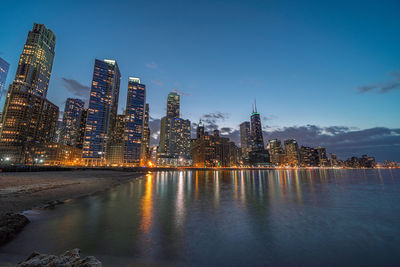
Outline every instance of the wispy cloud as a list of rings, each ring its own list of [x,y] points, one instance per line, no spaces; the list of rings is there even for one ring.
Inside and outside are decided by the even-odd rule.
[[[390,74],[392,78],[391,79],[386,81],[380,82],[374,84],[364,85],[357,88],[358,93],[365,93],[373,91],[376,91],[381,94],[384,94],[397,89],[400,89],[400,71],[397,71]]]
[[[90,87],[85,85],[83,85],[76,80],[74,79],[70,79],[62,77],[61,79],[64,87],[65,88],[76,96],[83,97],[84,99],[88,99],[89,97]]]
[[[153,62],[147,63],[146,62],[145,66],[150,69],[158,69],[159,67],[159,66],[156,62],[152,61]]]
[[[151,80],[151,84],[152,83],[156,85],[161,86],[164,84],[162,81],[158,80]]]

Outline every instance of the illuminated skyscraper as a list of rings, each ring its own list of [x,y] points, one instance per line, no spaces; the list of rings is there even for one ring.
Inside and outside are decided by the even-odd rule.
[[[103,165],[105,161],[106,146],[109,138],[114,127],[117,114],[120,83],[121,75],[116,61],[107,59],[101,60],[96,59],[95,61],[88,111],[83,148],[83,158],[86,165]]]
[[[205,134],[205,129],[203,124],[201,120],[201,118],[198,125],[198,126],[196,130],[196,138],[199,138]]]
[[[242,155],[245,157],[247,157],[249,152],[251,151],[251,133],[250,122],[246,121],[240,124],[240,135],[241,147]]]
[[[283,151],[281,140],[275,139],[271,139],[273,140],[269,140],[269,151],[271,162],[275,164],[276,165],[280,165],[283,161],[284,154]]]
[[[16,90],[31,93],[40,97],[46,97],[54,59],[55,51],[56,38],[53,32],[45,27],[43,24],[38,24],[34,23],[33,28],[29,33],[20,58],[17,69],[14,81],[10,86],[9,92]]]
[[[3,109],[0,151],[1,154],[6,153],[12,162],[21,163],[26,163],[27,158],[25,154],[26,150],[31,144],[35,144],[53,141],[57,123],[58,115],[58,107],[46,99],[47,92],[52,68],[55,51],[55,36],[52,31],[47,29],[44,25],[35,23],[32,30],[29,33],[21,55],[15,77],[13,82],[9,87],[5,104]]]
[[[149,104],[145,104],[145,111],[143,129],[143,134],[141,148],[141,166],[146,165],[148,165],[148,161],[151,160],[150,143],[150,137],[149,118]]]
[[[285,162],[287,165],[294,166],[298,165],[299,161],[299,157],[298,144],[296,140],[294,139],[289,139],[284,141],[285,149],[284,147],[285,153]]]
[[[124,163],[130,165],[139,165],[141,157],[141,147],[143,135],[144,125],[145,108],[146,94],[146,86],[140,83],[140,79],[133,77],[129,77],[128,84],[128,89],[126,109],[126,122],[125,135],[124,140],[125,144]]]
[[[182,161],[190,158],[190,143],[191,125],[189,120],[185,120],[179,117],[180,113],[180,96],[176,92],[172,92],[168,94],[167,103],[167,112],[166,116],[161,119],[160,137],[160,141],[158,151],[158,158],[162,158],[163,165],[170,165],[169,161],[170,162],[176,162],[176,159],[180,158]]]
[[[65,105],[64,113],[63,118],[60,135],[60,142],[64,144],[72,146],[76,146],[79,136],[79,132],[82,112],[84,108],[84,103],[82,100],[74,98],[68,98]]]
[[[0,56],[0,101],[2,97],[5,90],[5,88],[6,80],[9,68],[9,64],[3,59]]]
[[[251,129],[252,147],[252,151],[260,151],[265,150],[264,145],[262,128],[260,115],[257,111],[257,107],[255,105],[255,109],[254,109],[252,114],[251,115]]]
[[[116,120],[115,127],[113,128],[111,136],[109,140],[108,139],[106,154],[107,164],[112,165],[120,165],[123,163],[124,155],[124,138],[125,132],[126,116],[124,111],[124,114],[118,115],[117,114]]]
[[[180,114],[180,97],[176,92],[172,92],[168,94],[167,103],[167,117],[170,118],[179,118]]]

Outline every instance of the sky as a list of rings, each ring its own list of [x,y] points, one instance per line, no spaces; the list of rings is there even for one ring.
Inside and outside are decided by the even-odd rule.
[[[117,60],[122,75],[119,104],[119,112],[125,108],[128,76],[140,77],[147,88],[147,101],[150,105],[152,143],[156,144],[158,139],[159,119],[166,114],[166,95],[173,90],[181,91],[181,117],[196,123],[201,117],[210,130],[218,126],[223,133],[238,142],[238,125],[249,118],[255,98],[262,118],[265,139],[278,138],[296,138],[301,145],[324,145],[331,152],[343,158],[366,153],[375,156],[381,161],[386,159],[400,161],[400,34],[400,1],[193,1],[73,1],[6,1],[1,2],[0,56],[11,64],[7,82],[12,83],[20,54],[28,32],[35,22],[44,24],[56,34],[56,53],[47,97],[63,110],[67,96],[88,99],[95,58]]]

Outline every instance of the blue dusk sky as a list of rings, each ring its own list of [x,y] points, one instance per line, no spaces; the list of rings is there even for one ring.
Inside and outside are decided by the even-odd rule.
[[[125,108],[128,76],[140,77],[142,82],[147,85],[147,101],[150,105],[152,143],[157,144],[159,120],[165,114],[167,94],[174,89],[181,91],[181,116],[196,123],[202,117],[210,130],[218,126],[224,134],[238,142],[238,125],[249,118],[253,101],[257,98],[257,107],[262,117],[265,138],[296,138],[301,145],[325,145],[332,152],[344,158],[353,155],[359,156],[364,153],[375,155],[378,160],[400,160],[400,1],[157,1],[1,1],[0,56],[11,64],[7,84],[12,82],[25,39],[34,22],[44,24],[56,34],[56,54],[47,97],[63,110],[66,97],[88,98],[95,58],[117,59],[122,75],[119,104],[120,112]]]

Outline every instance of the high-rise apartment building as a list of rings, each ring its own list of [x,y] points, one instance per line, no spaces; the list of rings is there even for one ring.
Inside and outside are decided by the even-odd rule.
[[[230,142],[229,138],[219,136],[219,131],[214,131],[212,136],[207,133],[209,132],[196,131],[201,134],[199,134],[196,139],[192,140],[191,145],[191,151],[193,162],[193,166],[202,168],[207,167],[225,167],[236,166],[238,163],[238,149],[234,143]],[[197,127],[203,127],[202,125]]]
[[[326,148],[325,148],[321,146],[317,146],[315,149],[317,153],[318,157],[318,166],[328,166],[329,164],[328,158],[327,157]]]
[[[54,59],[55,53],[56,36],[52,31],[48,29],[42,24],[38,24],[34,23],[33,28],[28,34],[18,65],[14,81],[10,86],[9,92],[14,90],[26,92],[34,94],[35,96],[46,97]]]
[[[284,141],[285,148],[285,163],[288,165],[293,166],[297,166],[299,162],[298,145],[297,141],[294,139],[289,139]]]
[[[305,146],[301,146],[299,149],[299,162],[301,166],[306,167],[313,167],[318,165],[318,154],[316,150],[314,148]]]
[[[35,23],[32,30],[29,31],[27,39],[20,57],[15,77],[13,82],[9,87],[2,115],[2,129],[0,135],[0,154],[7,154],[11,161],[17,163],[23,163],[27,162],[26,149],[33,143],[49,142],[53,141],[57,123],[58,115],[58,107],[46,99],[55,51],[55,36],[53,32],[47,29],[44,25]]]
[[[281,140],[275,139],[271,139],[273,140],[269,140],[269,149],[270,159],[272,163],[276,165],[280,165],[283,161],[284,154],[282,146]]]
[[[145,104],[145,110],[143,128],[143,134],[141,148],[141,161],[140,165],[142,166],[149,165],[148,162],[151,161],[150,141],[150,137],[149,118],[149,104]]]
[[[64,144],[72,146],[76,146],[78,141],[80,128],[82,111],[84,110],[84,101],[76,98],[68,98],[65,105],[62,123],[60,134],[60,142]]]
[[[180,96],[176,92],[172,92],[168,94],[167,103],[167,112],[166,116],[161,119],[160,137],[160,141],[157,155],[159,159],[163,159],[158,162],[164,162],[165,165],[168,165],[168,162],[176,162],[176,159],[187,162],[190,158],[190,146],[191,128],[191,124],[189,120],[185,120],[179,117],[180,113]]]
[[[106,158],[107,164],[110,165],[120,165],[123,163],[124,157],[124,140],[126,124],[126,116],[124,111],[124,114],[121,114],[117,115],[115,125],[112,131],[111,136],[107,143]]]
[[[107,59],[101,60],[96,59],[95,61],[90,96],[83,148],[83,159],[85,164],[93,166],[105,164],[105,156],[107,143],[111,136],[111,132],[115,125],[117,113],[120,84],[120,80],[121,76],[118,65],[116,61]]]
[[[176,92],[172,92],[168,94],[167,103],[167,117],[170,118],[179,118],[180,114],[180,96]]]
[[[2,97],[5,90],[6,80],[9,68],[9,63],[5,61],[5,60],[0,57],[0,101]]]
[[[140,78],[129,77],[128,84],[128,89],[126,109],[126,124],[124,142],[125,140],[124,164],[133,165],[139,165],[141,158],[141,147],[143,135],[144,127],[145,106],[146,98],[146,86],[140,82]]]
[[[246,121],[240,124],[240,133],[241,151],[243,156],[246,157],[247,157],[252,148],[251,145],[251,131],[250,122]]]
[[[81,149],[83,148],[83,144],[84,140],[85,132],[86,125],[87,115],[88,114],[87,109],[83,109],[81,113],[81,115],[79,127],[79,131],[77,139],[76,146],[77,147]]]

